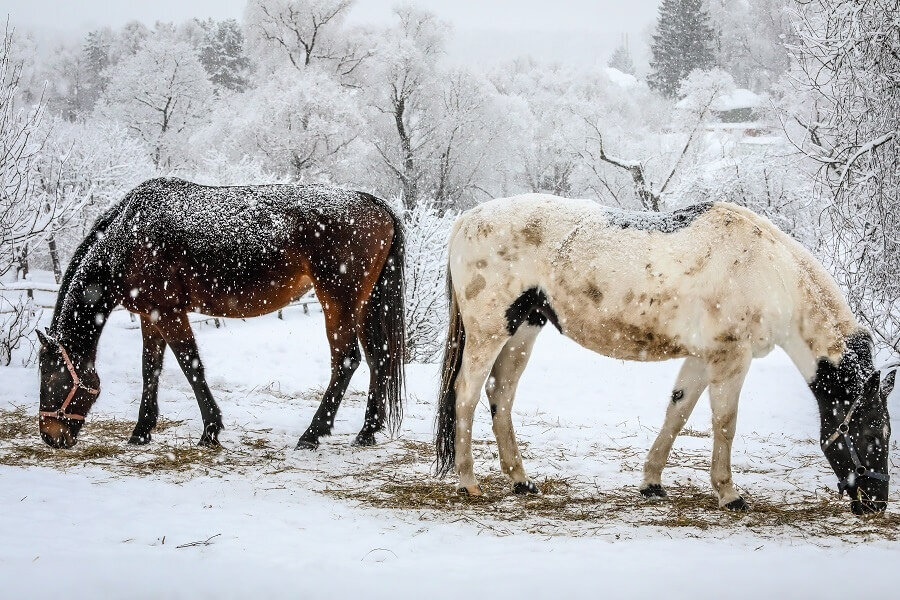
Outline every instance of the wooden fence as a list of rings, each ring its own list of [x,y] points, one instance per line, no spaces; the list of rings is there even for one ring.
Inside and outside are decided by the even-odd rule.
[[[59,285],[53,282],[40,282],[25,280],[6,283],[0,283],[0,295],[10,292],[16,292],[32,299],[35,306],[46,309],[53,309],[59,289]],[[319,304],[315,294],[310,292],[288,304],[285,308],[297,306],[302,307],[304,314],[309,314],[309,306]],[[190,319],[191,323],[213,322],[217,328],[221,326],[223,319],[199,314],[191,314]],[[11,311],[11,307],[0,304],[0,314]],[[135,328],[139,326],[136,318],[133,314],[129,317]],[[278,319],[283,319],[283,309],[278,309]],[[115,311],[124,310],[120,305]]]

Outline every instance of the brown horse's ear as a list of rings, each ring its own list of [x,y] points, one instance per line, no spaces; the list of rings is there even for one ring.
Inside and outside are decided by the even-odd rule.
[[[50,334],[45,334],[38,329],[36,332],[38,338],[42,346],[46,348],[50,346],[51,342],[48,336]]]

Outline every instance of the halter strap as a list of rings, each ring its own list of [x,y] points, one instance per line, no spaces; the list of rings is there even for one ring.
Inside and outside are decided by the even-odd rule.
[[[54,411],[39,411],[39,418],[52,417],[60,419],[77,420],[85,420],[85,416],[75,413],[68,413],[66,410],[76,394],[78,389],[83,390],[92,395],[98,395],[101,390],[84,385],[77,373],[73,364],[64,346],[58,340],[56,342],[73,382],[66,398],[58,410]]]
[[[867,468],[860,459],[853,443],[852,438],[849,433],[849,424],[855,411],[861,403],[862,397],[860,397],[852,404],[850,409],[842,422],[840,423],[835,431],[821,446],[824,451],[839,438],[843,435],[844,441],[847,446],[854,469],[848,476],[839,480],[838,485],[839,492],[843,495],[844,491],[850,486],[849,480],[851,475],[858,479],[860,477],[867,477],[887,482],[890,478],[888,474],[878,472]]]

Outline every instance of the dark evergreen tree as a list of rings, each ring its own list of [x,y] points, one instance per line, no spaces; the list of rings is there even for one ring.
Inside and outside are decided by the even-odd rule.
[[[660,7],[656,31],[653,35],[651,69],[647,82],[652,89],[668,97],[676,97],[681,81],[694,69],[709,69],[715,65],[715,32],[710,23],[710,17],[703,0],[663,0]]]
[[[216,22],[211,20],[200,23],[206,31],[206,35],[198,51],[198,58],[215,86],[221,88],[237,91],[243,91],[248,85],[247,76],[249,61],[244,52],[244,38],[240,26],[236,20],[231,19]]]

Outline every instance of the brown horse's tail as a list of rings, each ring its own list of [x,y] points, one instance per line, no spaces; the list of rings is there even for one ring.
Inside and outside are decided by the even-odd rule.
[[[456,409],[456,383],[461,367],[466,335],[451,277],[449,265],[447,271],[447,280],[449,300],[449,323],[442,368],[435,438],[436,460],[436,474],[440,477],[445,476],[453,467],[455,459]]]
[[[385,423],[392,434],[397,434],[402,420],[405,379],[406,340],[405,298],[405,249],[402,219],[381,199],[365,194],[368,198],[391,215],[394,227],[392,243],[385,263],[369,299],[363,320],[368,346],[374,350],[379,367],[384,369]]]

